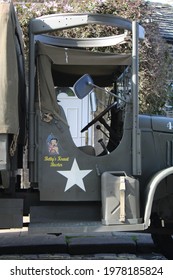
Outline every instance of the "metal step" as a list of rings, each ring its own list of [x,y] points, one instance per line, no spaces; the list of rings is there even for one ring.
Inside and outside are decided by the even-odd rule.
[[[144,225],[143,223],[137,224],[126,224],[110,225],[108,226],[104,225],[100,222],[84,222],[86,221],[80,222],[82,221],[78,222],[74,221],[76,222],[70,222],[62,223],[58,222],[48,223],[32,223],[29,225],[28,232],[32,234],[37,234],[44,233],[42,234],[49,233],[61,233],[66,234],[73,233],[77,234],[97,232],[104,232],[125,231],[143,231],[144,229]]]

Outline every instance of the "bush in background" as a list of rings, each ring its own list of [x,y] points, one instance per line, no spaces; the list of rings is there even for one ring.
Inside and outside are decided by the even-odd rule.
[[[140,50],[140,69],[139,73],[140,83],[139,89],[140,107],[140,112],[150,114],[159,114],[163,112],[163,107],[167,98],[167,82],[169,79],[170,72],[168,71],[170,63],[172,63],[166,42],[160,36],[157,24],[151,22],[147,23],[149,18],[151,18],[152,12],[151,6],[142,0],[138,0],[134,1],[130,0],[94,0],[90,1],[68,0],[63,0],[61,1],[37,1],[37,3],[33,3],[28,1],[20,3],[16,3],[16,9],[18,16],[24,35],[25,46],[26,54],[28,51],[28,24],[30,19],[44,15],[59,13],[79,13],[88,12],[93,13],[112,14],[133,20],[137,20],[142,24],[146,31],[146,39],[141,43]],[[70,35],[68,30],[58,34],[60,36],[69,36],[73,37],[77,36],[79,37],[106,36],[113,31],[110,27],[104,28],[97,26],[97,29],[91,26],[89,27],[78,28],[70,30]],[[131,41],[125,50],[123,49],[124,52],[131,48]],[[118,51],[122,51],[121,46]],[[106,48],[104,51],[108,51]]]

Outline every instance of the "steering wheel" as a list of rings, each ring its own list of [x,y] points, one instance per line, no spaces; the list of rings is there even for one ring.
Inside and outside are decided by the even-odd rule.
[[[110,110],[117,104],[117,101],[115,101],[115,102],[111,104],[97,116],[83,128],[81,131],[82,132],[86,131],[86,130],[98,121],[101,120],[102,117]]]

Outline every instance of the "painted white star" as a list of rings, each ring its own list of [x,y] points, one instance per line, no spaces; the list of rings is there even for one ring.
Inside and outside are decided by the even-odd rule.
[[[84,191],[86,191],[83,181],[83,178],[93,170],[80,170],[77,162],[75,158],[74,160],[71,169],[72,170],[66,171],[56,171],[67,178],[67,183],[64,192],[71,188],[75,185],[76,185]]]

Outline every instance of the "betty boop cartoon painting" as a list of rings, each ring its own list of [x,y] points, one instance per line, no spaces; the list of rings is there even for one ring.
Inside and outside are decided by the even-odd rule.
[[[54,155],[55,155],[59,154],[58,141],[59,140],[55,137],[53,136],[55,135],[51,134],[48,136],[46,143],[47,141],[47,145],[49,154]]]

